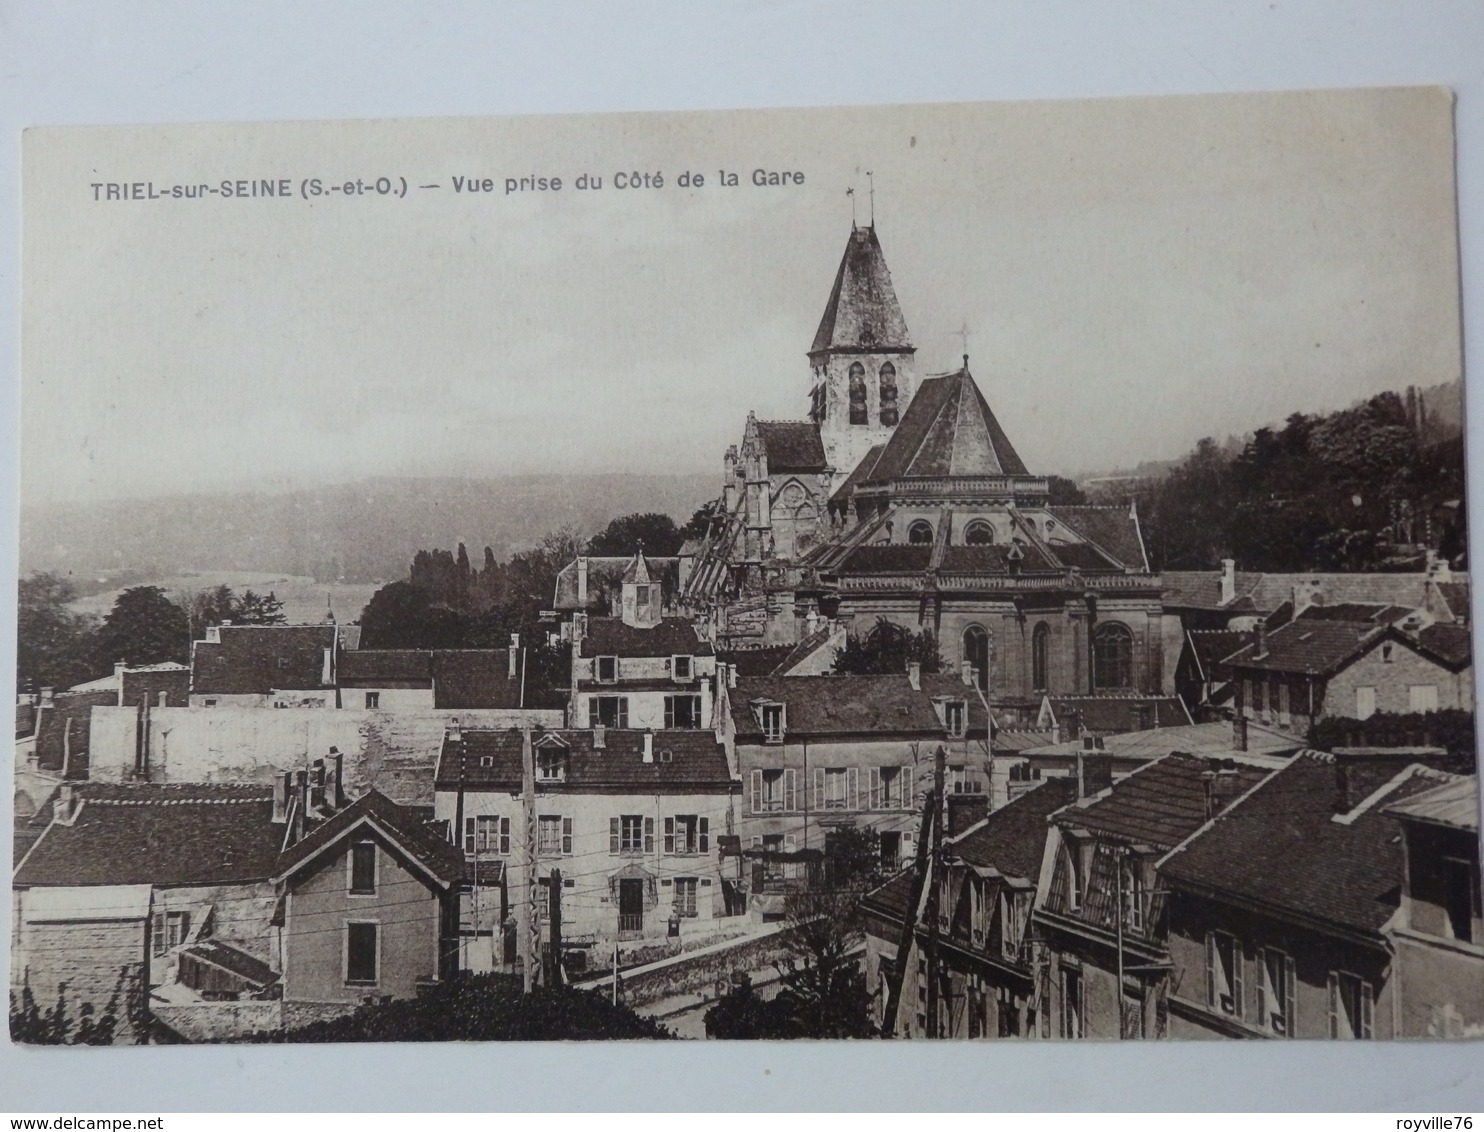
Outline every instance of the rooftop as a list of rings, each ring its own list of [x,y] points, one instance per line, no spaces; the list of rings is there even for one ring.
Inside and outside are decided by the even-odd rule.
[[[595,733],[591,730],[565,729],[535,732],[532,739],[537,750],[561,753],[565,761],[561,783],[540,782],[541,791],[557,787],[568,793],[638,793],[731,790],[732,781],[725,751],[711,730],[666,730],[649,733],[633,730],[606,729],[603,747],[594,747]],[[475,789],[519,791],[522,781],[522,736],[520,730],[464,730],[459,739],[445,737],[434,781],[437,790]],[[652,734],[653,761],[643,761],[645,734]]]
[[[828,465],[817,425],[807,421],[760,421],[756,422],[758,437],[766,453],[769,474],[816,473],[824,471]]]
[[[326,688],[324,652],[336,645],[337,627],[333,624],[313,625],[221,626],[216,630],[219,640],[193,642],[191,691],[195,694],[238,694],[265,695],[277,689],[294,690]]]
[[[1038,878],[1051,814],[1075,800],[1077,785],[1073,778],[1055,778],[1045,780],[1012,800],[957,836],[944,842],[947,852],[974,866],[993,869],[1005,877],[1034,883]]]
[[[914,691],[906,674],[873,676],[855,675],[740,678],[729,692],[732,716],[738,739],[760,740],[763,730],[750,705],[759,701],[785,703],[786,731],[794,735],[890,735],[939,736],[944,731],[928,691]]]
[[[278,858],[278,876],[290,877],[312,858],[350,836],[357,829],[369,825],[379,830],[410,858],[421,864],[439,881],[446,885],[462,883],[465,875],[465,864],[462,852],[428,825],[420,808],[399,805],[373,789],[313,828]]]
[[[1102,747],[1094,752],[1125,759],[1156,759],[1177,752],[1201,756],[1247,755],[1280,757],[1293,754],[1304,745],[1300,739],[1249,720],[1247,731],[1247,748],[1244,753],[1237,750],[1234,728],[1231,722],[1220,721],[1111,734],[1101,738]],[[1035,746],[1026,753],[1033,757],[1071,757],[1083,750],[1083,741],[1079,738],[1059,743]]]
[[[874,225],[852,228],[822,319],[810,350],[811,355],[833,350],[863,352],[888,351],[909,352],[913,349]]]
[[[1476,775],[1459,776],[1385,807],[1385,812],[1400,818],[1478,833],[1480,808],[1479,781]]]
[[[685,618],[667,617],[650,629],[627,625],[618,617],[593,617],[588,620],[587,632],[582,641],[579,655],[586,658],[598,656],[641,657],[660,657],[678,655],[709,656],[713,654],[713,646],[700,638],[693,622]]]
[[[966,367],[956,373],[923,380],[871,471],[867,483],[917,477],[1026,476],[1030,475]]]

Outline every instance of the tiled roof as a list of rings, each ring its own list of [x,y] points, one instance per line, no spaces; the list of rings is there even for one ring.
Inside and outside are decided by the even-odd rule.
[[[374,683],[381,681],[416,682],[431,682],[433,651],[408,649],[371,649],[346,652],[338,660],[336,670],[337,681],[342,684],[359,682]]]
[[[819,676],[740,678],[730,692],[731,711],[738,738],[759,739],[763,731],[750,706],[752,700],[785,703],[785,730],[792,735],[905,735],[942,734],[943,728],[927,691],[913,691],[906,674],[877,676]]]
[[[1382,626],[1368,622],[1332,621],[1302,617],[1266,634],[1264,657],[1256,657],[1256,643],[1249,643],[1226,659],[1227,665],[1266,670],[1320,675],[1336,672],[1377,642],[1388,631]]]
[[[222,969],[236,976],[251,986],[265,988],[277,982],[280,976],[266,963],[256,957],[226,943],[213,939],[207,939],[185,948],[181,954]]]
[[[510,676],[509,649],[485,650],[438,650],[433,657],[433,681],[436,709],[509,709],[521,706],[521,679],[518,657],[515,676]]]
[[[1298,619],[1309,621],[1321,620],[1350,622],[1377,625],[1397,623],[1405,619],[1412,611],[1409,607],[1385,603],[1339,602],[1307,606],[1300,613]]]
[[[1202,571],[1162,571],[1166,605],[1176,608],[1243,610],[1268,613],[1293,600],[1295,585],[1314,590],[1322,604],[1365,603],[1420,608],[1426,604],[1427,575],[1422,573],[1267,573],[1238,571],[1235,576],[1236,601],[1224,607],[1220,602],[1220,570]],[[1454,582],[1439,584],[1461,585],[1467,594],[1467,577],[1454,573]]]
[[[880,913],[892,920],[899,922],[904,921],[911,911],[909,907],[915,869],[910,867],[894,876],[882,885],[866,894],[861,901],[863,909]]]
[[[1471,664],[1471,631],[1462,625],[1437,623],[1422,629],[1417,635],[1418,644],[1425,653],[1429,653],[1453,667],[1462,667]]]
[[[620,595],[623,576],[634,557],[630,556],[588,556],[588,589],[586,603],[578,602],[578,563],[574,560],[563,567],[557,575],[553,609],[566,612],[599,610],[606,601],[616,603]],[[658,578],[666,599],[679,590],[679,557],[646,556],[646,562],[652,578]]]
[[[840,573],[884,573],[921,572],[926,570],[931,560],[932,547],[927,545],[898,545],[860,546],[849,552],[838,568]]]
[[[36,710],[34,704],[28,702],[17,704],[15,714],[15,735],[17,739],[30,736],[34,733],[36,722]]]
[[[664,618],[653,628],[639,628],[626,625],[619,617],[589,618],[587,635],[582,640],[580,653],[582,657],[608,656],[631,657],[659,657],[675,655],[711,656],[714,652],[711,643],[701,640],[693,623],[685,618]]]
[[[806,635],[797,645],[792,648],[773,670],[759,675],[786,674],[791,667],[800,663],[828,644],[836,631],[832,625],[824,623],[811,634]],[[828,659],[832,666],[834,658],[832,653]]]
[[[267,787],[206,784],[158,784],[112,785],[85,782],[75,788],[82,801],[73,824],[52,824],[35,844],[12,882],[18,886],[150,885],[163,886],[239,884],[272,878],[285,827],[272,822],[272,789]]]
[[[324,650],[335,644],[337,630],[334,624],[291,626],[220,626],[220,643],[200,641],[193,644],[191,691],[196,694],[267,694],[275,689],[309,690],[323,688]]]
[[[1138,524],[1130,508],[1121,506],[1069,506],[1057,505],[1046,508],[1052,516],[1098,546],[1112,556],[1122,566],[1142,571],[1148,570],[1149,566]],[[1053,551],[1061,558],[1069,546],[1053,546]],[[1084,569],[1096,568],[1083,563],[1067,563]]]
[[[1221,601],[1221,571],[1190,571],[1164,570],[1160,575],[1164,586],[1163,599],[1166,606],[1173,608],[1206,609],[1210,610],[1231,609],[1233,605],[1224,605]],[[1235,573],[1234,600],[1249,597],[1262,579],[1262,574],[1241,571]]]
[[[1103,693],[1081,696],[1053,696],[1049,700],[1055,719],[1067,726],[1075,715],[1084,731],[1115,733],[1140,730],[1151,727],[1170,728],[1191,724],[1192,720],[1179,696],[1150,696],[1133,693]]]
[[[1478,775],[1459,776],[1385,807],[1385,812],[1404,819],[1424,822],[1477,833],[1479,828],[1480,804]]]
[[[807,421],[756,421],[757,432],[768,459],[769,474],[816,473],[823,471],[828,465],[817,425]]]
[[[57,790],[53,788],[46,797],[40,800],[35,812],[29,816],[23,816],[18,813],[13,813],[13,844],[12,867],[19,863],[45,830],[54,812],[52,804],[57,794]]]
[[[1438,590],[1454,616],[1464,623],[1469,622],[1471,609],[1470,600],[1470,587],[1468,581],[1436,582]]]
[[[91,713],[94,706],[117,706],[117,691],[61,692],[54,696],[52,705],[39,709],[36,739],[37,766],[41,769],[57,773],[62,772],[69,725],[72,765],[68,778],[87,778]]]
[[[561,740],[550,749],[565,751],[565,777],[560,787],[566,793],[626,793],[708,791],[729,792],[732,782],[725,751],[711,730],[663,730],[652,733],[653,762],[643,762],[645,731],[606,729],[603,748],[594,748],[594,731],[574,729],[534,733],[533,742]],[[519,790],[521,786],[522,735],[518,730],[463,730],[461,741],[445,738],[434,782],[438,790],[458,789],[461,770],[465,789]],[[539,789],[548,790],[552,784],[541,783]]]
[[[995,544],[991,545],[950,545],[943,548],[940,570],[944,572],[989,572],[1005,574],[1010,572],[1009,545]],[[1050,559],[1035,544],[1023,544],[1019,546],[1021,554],[1020,567],[1022,572],[1032,573],[1057,570],[1061,564]],[[1109,570],[1110,564],[1090,547],[1055,546],[1051,549],[1060,557],[1063,550],[1087,551],[1090,568]],[[1080,553],[1073,553],[1067,565],[1072,564],[1083,557]]]
[[[846,504],[853,489],[860,483],[870,479],[871,473],[885,448],[884,443],[870,448],[865,456],[835,491],[830,501],[833,505],[842,506]]]
[[[302,839],[284,851],[278,860],[277,875],[288,877],[313,856],[345,837],[365,822],[374,822],[406,853],[418,861],[446,885],[461,883],[466,872],[462,850],[443,838],[422,820],[417,809],[397,804],[376,790],[372,790],[309,831]]]
[[[961,674],[942,672],[938,673],[923,673],[919,679],[924,693],[935,699],[940,698],[962,700],[966,703],[966,729],[969,733],[982,736],[987,727],[988,719],[983,703],[974,687],[964,684]]]
[[[1377,804],[1350,820],[1336,821],[1337,774],[1335,757],[1305,751],[1237,804],[1227,809],[1208,829],[1160,862],[1161,873],[1176,886],[1192,888],[1218,899],[1229,897],[1370,934],[1378,934],[1397,907],[1404,868],[1403,848],[1398,823]],[[1438,782],[1432,774],[1397,775],[1395,763],[1379,768],[1381,777],[1395,782],[1381,804],[1415,796]]]
[[[794,652],[794,646],[783,645],[748,649],[721,650],[716,653],[718,661],[736,665],[740,676],[745,677],[770,675]]]
[[[906,326],[874,226],[853,227],[820,324],[810,350],[811,354],[832,350],[880,351],[885,350],[910,351],[912,347]]]
[[[905,477],[982,476],[1025,476],[1029,473],[966,368],[956,373],[923,381],[869,475],[869,482],[889,481]]]
[[[123,669],[121,706],[139,706],[147,702],[159,706],[161,693],[165,696],[165,706],[178,707],[189,706],[190,670],[188,666],[173,663]]]
[[[1038,877],[1047,834],[1049,815],[1075,800],[1077,785],[1073,777],[1048,779],[1019,795],[956,838],[947,839],[947,852],[971,864],[995,869],[1004,876],[1034,882]]]
[[[1224,761],[1176,752],[1142,767],[1087,804],[1063,810],[1056,819],[1064,824],[1159,848],[1170,849],[1208,821],[1207,776],[1220,771]],[[1236,761],[1235,769],[1225,772],[1235,776],[1230,797],[1241,796],[1272,770]]]
[[[1231,722],[1220,721],[1113,734],[1102,737],[1102,748],[1095,752],[1125,759],[1157,759],[1177,751],[1195,755],[1237,755],[1234,727]],[[1304,745],[1298,738],[1248,721],[1246,754],[1254,756],[1282,756],[1294,753]],[[1075,756],[1083,747],[1081,738],[1060,743],[1037,746],[1028,751],[1033,756],[1056,757]]]

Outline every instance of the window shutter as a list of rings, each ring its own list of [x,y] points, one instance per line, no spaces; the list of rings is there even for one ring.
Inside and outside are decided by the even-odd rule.
[[[588,705],[589,727],[595,727],[601,722],[599,704],[596,697],[590,697],[588,700]]]
[[[753,769],[751,777],[752,789],[751,800],[751,809],[753,813],[762,813],[762,801],[763,773],[761,769]]]
[[[1232,939],[1232,956],[1231,993],[1233,998],[1234,1016],[1239,1020],[1245,1018],[1244,1001],[1243,964],[1243,950],[1240,940]]]
[[[611,855],[617,855],[620,849],[620,835],[621,819],[613,816],[610,820],[610,842],[609,851]]]
[[[785,791],[784,802],[785,809],[790,812],[795,812],[800,808],[798,794],[798,777],[796,769],[790,768],[784,771],[784,787]]]
[[[654,817],[644,817],[644,852],[647,854],[652,854],[654,850]]]
[[[1336,973],[1330,972],[1328,976],[1328,985],[1329,1038],[1339,1038],[1339,990],[1338,977]]]
[[[667,855],[672,855],[675,851],[675,838],[674,817],[668,817],[664,819],[664,847],[663,852]]]
[[[709,819],[704,816],[698,818],[698,849],[701,854],[707,854],[709,851]]]
[[[1360,1031],[1359,1037],[1370,1040],[1373,1036],[1373,993],[1371,984],[1366,982],[1360,984],[1360,1002],[1361,1008]]]
[[[816,811],[825,809],[825,772],[823,768],[816,768],[814,774],[814,793],[813,806]]]
[[[474,817],[469,817],[465,819],[464,842],[464,849],[466,853],[472,853],[475,849],[475,833],[476,825]]]
[[[1215,934],[1208,931],[1206,937],[1207,993],[1207,1005],[1215,1009],[1219,1006],[1216,975],[1217,953]]]
[[[1272,1007],[1269,1003],[1268,969],[1267,951],[1259,946],[1255,951],[1255,956],[1257,1024],[1268,1029],[1271,1024]],[[1274,991],[1279,991],[1275,986]]]
[[[572,838],[572,831],[573,819],[569,817],[564,817],[562,825],[563,829],[562,840],[562,853],[565,855],[571,855],[573,851]]]
[[[848,784],[848,796],[846,800],[847,808],[853,811],[860,809],[859,798],[859,767],[852,766],[848,768],[847,776]]]
[[[1294,1037],[1296,1033],[1296,989],[1295,962],[1292,956],[1285,956],[1283,964],[1283,986],[1282,991],[1283,1001],[1285,1037]]]
[[[910,809],[914,807],[913,779],[913,767],[907,766],[900,770],[901,796],[898,803],[900,807]]]
[[[786,852],[793,852],[796,847],[796,837],[792,834],[786,834],[784,838],[784,847]]]
[[[881,784],[880,769],[874,766],[869,768],[868,783],[870,809],[875,810],[881,808]]]

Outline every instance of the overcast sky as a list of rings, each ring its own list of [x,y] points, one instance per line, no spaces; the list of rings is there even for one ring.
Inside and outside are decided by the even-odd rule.
[[[339,481],[380,474],[705,471],[716,476],[750,409],[765,418],[802,418],[809,402],[808,349],[850,229],[852,184],[861,222],[868,218],[866,169],[874,172],[878,231],[916,347],[918,375],[956,367],[966,325],[973,373],[1032,472],[1074,474],[1180,455],[1200,436],[1239,433],[1292,412],[1332,409],[1379,390],[1455,379],[1461,370],[1450,99],[1439,89],[722,114],[33,130],[24,147],[22,479],[25,503]],[[291,179],[294,199],[94,202],[93,182],[195,183],[257,177]],[[339,181],[385,175],[414,185],[407,197],[298,198],[302,177]],[[562,176],[561,192],[504,194],[505,177]],[[749,175],[754,168],[803,171],[803,186],[752,188]],[[620,191],[617,171],[663,172],[665,188]],[[453,176],[494,178],[495,194],[455,194]],[[603,191],[577,192],[573,178],[601,174]],[[686,168],[706,175],[700,190],[675,186]],[[740,174],[738,188],[717,185],[719,168]]]

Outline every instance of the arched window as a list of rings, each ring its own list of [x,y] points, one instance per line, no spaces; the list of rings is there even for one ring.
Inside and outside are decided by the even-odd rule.
[[[930,523],[925,520],[916,520],[909,525],[908,536],[909,543],[917,545],[929,544],[933,543],[933,529]]]
[[[994,543],[994,533],[992,525],[983,519],[970,521],[965,530],[964,539],[966,545],[990,545]]]
[[[1034,691],[1043,692],[1049,690],[1048,669],[1048,656],[1050,629],[1046,622],[1039,622],[1033,631],[1032,638],[1032,686]]]
[[[894,364],[889,361],[883,364],[879,371],[879,387],[880,421],[882,425],[894,426],[898,421],[898,392],[896,380],[896,370]]]
[[[982,626],[971,625],[963,632],[963,658],[975,671],[975,677],[980,690],[988,691],[991,647],[990,635]]]
[[[859,361],[851,364],[849,372],[850,424],[868,424],[867,394],[864,378],[865,368]]]
[[[1093,634],[1093,654],[1094,684],[1096,689],[1129,689],[1133,687],[1133,635],[1125,625],[1110,622],[1099,625]]]

